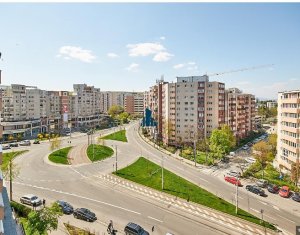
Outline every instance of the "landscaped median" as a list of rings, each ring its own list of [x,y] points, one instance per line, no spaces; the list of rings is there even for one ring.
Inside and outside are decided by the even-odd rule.
[[[70,150],[73,147],[65,147],[67,148],[63,148],[55,151],[50,154],[48,158],[49,158],[50,161],[58,164],[63,164],[67,165],[70,164],[68,160],[68,154]]]
[[[92,162],[97,161],[99,161],[112,156],[114,152],[112,148],[102,145],[101,145],[92,144],[88,146],[87,151],[87,155]]]
[[[122,130],[115,132],[111,134],[105,136],[100,139],[103,139],[115,140],[117,141],[128,142],[127,139],[126,134],[126,130]]]
[[[188,181],[169,171],[164,168],[164,188],[162,191],[162,182],[161,167],[150,161],[142,157],[140,157],[135,163],[114,173],[118,176],[146,186],[187,200],[196,203],[206,206],[211,208],[240,218],[257,224],[262,225],[260,219],[245,211],[241,209],[238,209],[238,214],[235,213],[235,206],[228,202],[224,200]],[[271,224],[265,223],[265,227],[275,230],[276,228]]]
[[[26,152],[28,152],[28,150],[24,150],[22,151],[16,151],[5,153],[3,155],[3,161],[1,167],[2,170],[7,169],[8,169],[8,165],[10,160],[12,160],[17,156],[22,154]]]

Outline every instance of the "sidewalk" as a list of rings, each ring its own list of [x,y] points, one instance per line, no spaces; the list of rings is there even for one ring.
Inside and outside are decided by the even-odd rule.
[[[70,162],[71,165],[76,165],[86,163],[91,163],[91,162],[87,155],[87,147],[88,147],[86,143],[84,144],[77,145],[73,147],[72,147],[69,153],[68,154],[68,158]]]

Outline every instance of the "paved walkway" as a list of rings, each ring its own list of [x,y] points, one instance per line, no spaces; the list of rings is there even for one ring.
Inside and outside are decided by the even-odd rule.
[[[68,155],[68,157],[70,160],[70,164],[75,165],[86,163],[91,163],[91,162],[87,155],[87,149],[88,145],[86,144],[79,144],[81,145],[74,146],[70,151]]]

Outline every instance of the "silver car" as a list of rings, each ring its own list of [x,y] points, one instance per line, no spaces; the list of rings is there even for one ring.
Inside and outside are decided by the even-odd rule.
[[[20,201],[21,203],[33,206],[34,205],[38,206],[42,204],[42,202],[37,196],[30,194],[26,195],[25,195],[20,198]]]
[[[28,140],[25,140],[21,142],[18,144],[21,146],[30,146],[31,144],[32,143]]]

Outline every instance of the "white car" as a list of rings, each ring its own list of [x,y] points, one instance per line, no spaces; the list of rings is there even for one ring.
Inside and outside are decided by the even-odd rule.
[[[37,196],[30,194],[26,195],[25,195],[20,198],[20,202],[24,204],[31,205],[31,206],[34,205],[38,206],[42,204],[42,202]]]
[[[237,171],[231,170],[228,172],[227,171],[227,175],[235,177],[240,177],[241,175],[241,173]]]
[[[244,159],[249,163],[255,163],[256,161],[256,159],[251,157],[248,157]]]
[[[21,146],[30,146],[31,144],[32,143],[28,140],[25,140],[21,142],[18,144]]]

